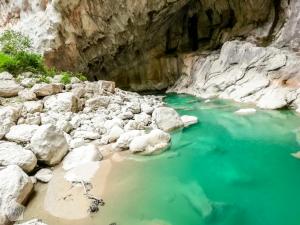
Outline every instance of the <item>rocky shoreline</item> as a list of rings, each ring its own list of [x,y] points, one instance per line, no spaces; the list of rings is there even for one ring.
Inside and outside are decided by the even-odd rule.
[[[18,220],[25,208],[22,204],[26,204],[30,200],[30,196],[37,182],[48,183],[54,177],[53,168],[61,163],[64,182],[69,183],[70,186],[79,186],[86,194],[91,191],[93,185],[89,186],[95,176],[102,167],[100,162],[121,151],[127,151],[133,154],[151,155],[160,153],[168,148],[171,140],[169,131],[196,123],[198,119],[187,116],[181,118],[174,109],[165,107],[160,96],[143,96],[136,93],[124,91],[114,87],[116,83],[108,81],[84,82],[72,77],[71,84],[65,85],[59,82],[60,74],[51,79],[51,83],[37,83],[30,73],[21,74],[22,79],[17,81],[11,74],[4,72],[0,74],[0,94],[1,98],[0,115],[1,124],[0,129],[0,194],[1,198],[0,205],[0,224],[7,224]],[[102,201],[100,196],[89,199],[90,211],[97,211],[98,206]],[[44,224],[37,220],[24,224]]]

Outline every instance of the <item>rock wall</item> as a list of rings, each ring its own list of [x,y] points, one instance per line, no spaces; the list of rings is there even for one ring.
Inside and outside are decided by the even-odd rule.
[[[204,98],[211,98],[218,97],[226,99],[232,99],[239,102],[253,103],[261,108],[268,109],[278,109],[286,107],[292,107],[300,112],[300,69],[299,62],[300,58],[297,53],[272,47],[259,47],[248,42],[235,41],[225,42],[220,52],[215,52],[208,55],[188,55],[182,56],[181,60],[182,64],[181,69],[182,76],[173,87],[167,91],[171,92],[186,93],[198,96]]]
[[[199,50],[211,50],[219,48],[223,43],[234,38],[245,39],[262,44],[268,44],[278,37],[277,45],[283,46],[292,39],[297,42],[297,31],[287,36],[288,30],[294,29],[297,22],[299,4],[297,0],[253,0],[249,1],[239,0],[128,0],[105,0],[101,1],[83,0],[32,0],[8,0],[0,4],[0,30],[11,28],[19,30],[33,38],[35,49],[45,54],[47,64],[62,69],[81,71],[88,73],[91,80],[104,79],[115,80],[120,87],[136,90],[162,90],[173,84],[180,75],[180,66],[177,56],[183,53]],[[291,19],[285,23],[285,17]]]

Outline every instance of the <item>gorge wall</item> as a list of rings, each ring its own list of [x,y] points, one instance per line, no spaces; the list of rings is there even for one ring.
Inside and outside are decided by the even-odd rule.
[[[0,30],[11,28],[22,32],[30,36],[33,40],[35,50],[44,53],[46,62],[49,66],[55,66],[60,69],[82,71],[88,74],[91,80],[103,79],[114,80],[120,87],[135,90],[163,90],[174,84],[181,74],[182,61],[180,55],[196,51],[202,53],[217,49],[225,42],[234,39],[246,40],[264,46],[271,44],[281,47],[288,45],[293,50],[299,50],[298,24],[299,10],[299,0],[253,0],[249,1],[241,0],[105,0],[98,1],[88,0],[2,0],[0,4]]]

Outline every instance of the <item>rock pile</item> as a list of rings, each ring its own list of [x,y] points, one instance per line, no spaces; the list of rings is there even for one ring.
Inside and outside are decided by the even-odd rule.
[[[45,183],[50,182],[54,172],[49,168],[42,168],[58,165],[63,159],[63,168],[66,172],[65,179],[71,182],[89,181],[88,177],[99,168],[99,163],[103,158],[100,146],[110,145],[113,152],[128,150],[132,153],[137,153],[147,155],[159,153],[168,148],[172,137],[167,133],[188,123],[183,121],[176,111],[163,105],[162,97],[156,96],[144,96],[115,88],[114,82],[105,81],[89,82],[82,82],[73,78],[71,84],[64,85],[57,82],[57,77],[53,78],[52,83],[36,83],[28,77],[18,82],[8,72],[0,73],[1,84],[5,80],[5,85],[0,85],[0,94],[2,105],[0,109],[0,166],[5,168],[0,172],[0,208],[2,209],[1,222],[5,224],[15,219],[10,214],[17,205],[7,204],[15,201],[20,205],[28,198],[33,187],[33,181],[39,181]],[[37,220],[29,223],[40,224]]]

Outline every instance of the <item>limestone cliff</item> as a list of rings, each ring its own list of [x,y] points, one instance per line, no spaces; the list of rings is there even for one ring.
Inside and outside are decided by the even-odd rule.
[[[111,79],[116,81],[121,87],[130,88],[135,90],[160,89],[166,88],[175,82],[180,75],[180,67],[177,56],[182,53],[200,50],[211,50],[219,48],[225,42],[235,38],[244,39],[264,45],[274,42],[278,46],[282,47],[288,44],[292,49],[298,49],[299,40],[298,35],[299,0],[252,0],[248,1],[242,0],[104,0],[100,1],[84,0],[2,0],[0,4],[0,30],[11,28],[24,32],[33,38],[36,50],[45,54],[47,64],[63,69],[84,71],[88,73],[91,79]]]

